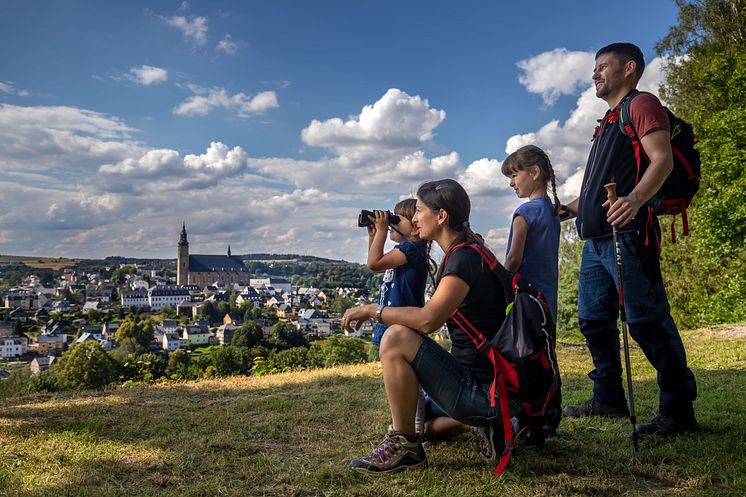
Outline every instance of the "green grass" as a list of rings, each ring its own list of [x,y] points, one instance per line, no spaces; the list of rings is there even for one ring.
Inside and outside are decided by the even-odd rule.
[[[626,437],[630,430],[628,420],[579,419],[571,430],[564,420],[557,438],[550,439],[542,450],[522,447],[501,478],[494,478],[478,456],[472,439],[466,436],[428,448],[429,468],[373,478],[346,470],[348,459],[366,454],[379,441],[389,421],[378,363],[299,373],[120,388],[108,391],[29,396],[0,401],[0,495],[17,496],[337,496],[489,496],[746,495],[746,328],[736,332],[722,328],[684,332],[688,356],[699,382],[700,396],[695,405],[702,432],[669,440],[645,439],[636,455]],[[584,401],[590,393],[590,382],[584,375],[591,367],[590,355],[581,347],[568,345],[559,349],[566,403]],[[633,350],[633,358],[638,417],[644,420],[653,415],[658,401],[654,373],[637,349]]]

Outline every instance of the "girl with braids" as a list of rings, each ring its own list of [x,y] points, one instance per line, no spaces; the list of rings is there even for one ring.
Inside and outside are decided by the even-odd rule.
[[[374,319],[389,326],[381,341],[380,354],[384,383],[392,418],[392,423],[385,438],[369,455],[353,460],[349,467],[362,472],[378,474],[427,465],[426,455],[420,439],[415,432],[414,422],[419,383],[431,399],[425,433],[429,439],[446,438],[468,431],[470,426],[487,441],[488,450],[481,455],[492,460],[503,447],[499,402],[491,406],[490,388],[494,378],[493,366],[487,357],[475,347],[472,341],[450,317],[458,310],[489,339],[495,335],[505,318],[505,298],[502,288],[477,251],[459,245],[463,243],[483,245],[482,238],[473,233],[469,226],[470,200],[462,186],[454,180],[447,179],[423,184],[417,192],[416,212],[412,220],[421,239],[435,241],[446,255],[438,270],[435,290],[430,300],[422,307],[399,307],[371,304],[346,310],[342,322],[343,329],[360,328],[365,320]],[[450,353],[427,336],[446,323],[453,343]]]
[[[519,273],[538,290],[544,294],[550,307],[552,317],[556,322],[557,312],[558,270],[558,255],[560,228],[559,214],[561,205],[557,196],[555,177],[551,163],[546,153],[537,146],[527,145],[510,154],[502,164],[502,173],[510,179],[510,184],[519,198],[529,198],[528,202],[521,204],[514,212],[506,251],[505,268],[514,273]],[[549,184],[551,184],[552,201],[547,194]]]
[[[560,214],[561,205],[557,196],[555,176],[549,157],[541,148],[533,145],[527,145],[510,154],[502,164],[502,173],[510,179],[510,184],[519,198],[529,198],[528,202],[521,204],[514,212],[506,251],[505,268],[512,272],[517,273],[545,296],[555,324],[557,317],[558,281],[558,258],[560,227]],[[561,419],[561,393],[558,385],[557,393],[545,410],[544,436],[554,436]],[[551,184],[552,201],[547,194],[547,188]]]

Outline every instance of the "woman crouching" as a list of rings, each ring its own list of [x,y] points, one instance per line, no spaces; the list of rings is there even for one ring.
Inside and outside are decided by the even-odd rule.
[[[380,353],[384,383],[393,422],[385,438],[369,455],[351,461],[350,467],[362,472],[379,474],[427,465],[427,461],[421,438],[416,435],[414,423],[419,382],[430,398],[426,436],[431,439],[448,438],[472,429],[480,440],[482,457],[492,460],[501,447],[502,434],[498,401],[492,408],[489,390],[494,378],[493,366],[487,357],[476,348],[471,340],[449,317],[457,310],[490,340],[497,332],[505,317],[505,301],[502,289],[477,251],[462,247],[464,243],[478,245],[484,249],[482,239],[469,229],[470,200],[462,186],[453,179],[426,182],[418,189],[416,212],[412,220],[419,231],[420,238],[435,241],[446,255],[436,277],[436,291],[424,307],[387,307],[373,304],[347,309],[342,321],[343,328],[352,332],[351,322],[355,322],[358,329],[366,319],[375,319],[389,326],[381,344]],[[448,326],[452,343],[451,354],[427,336],[439,329],[445,322]]]

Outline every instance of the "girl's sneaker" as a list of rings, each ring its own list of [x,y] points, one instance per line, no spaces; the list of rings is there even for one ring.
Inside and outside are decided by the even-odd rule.
[[[496,422],[491,422],[487,427],[471,426],[470,430],[474,435],[476,439],[481,457],[488,462],[494,461],[499,451],[502,451],[502,432],[499,424],[500,420],[498,417]]]
[[[351,469],[370,474],[381,474],[399,471],[410,468],[427,467],[426,454],[418,436],[414,441],[410,441],[405,435],[391,431],[389,431],[383,441],[367,456],[352,460],[349,465]]]

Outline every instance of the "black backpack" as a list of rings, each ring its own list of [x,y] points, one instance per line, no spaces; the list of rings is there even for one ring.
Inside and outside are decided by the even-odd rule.
[[[489,250],[476,244],[458,244],[445,255],[443,265],[452,251],[468,248],[478,252],[503,290],[504,302],[495,304],[508,309],[507,315],[500,328],[493,338],[488,340],[482,332],[474,327],[457,308],[450,317],[470,338],[477,349],[488,357],[493,366],[494,378],[490,390],[492,407],[496,406],[495,392],[499,401],[505,441],[501,457],[493,472],[495,476],[501,475],[510,460],[514,446],[514,438],[509,401],[510,397],[518,400],[528,420],[528,438],[533,444],[542,445],[544,440],[544,411],[558,391],[560,379],[555,350],[555,336],[554,323],[546,300],[541,292],[537,291],[526,282],[522,281],[519,274],[513,275],[503,267]]]
[[[684,236],[688,235],[688,220],[686,210],[699,188],[701,176],[701,163],[699,151],[695,147],[697,141],[693,129],[692,125],[677,116],[668,108],[664,107],[669,118],[671,133],[670,137],[673,156],[673,169],[656,195],[648,202],[655,214],[666,214],[674,216],[671,226],[672,243],[676,241],[675,225],[676,215],[682,215],[683,232]],[[637,177],[639,182],[640,175],[642,148],[631,118],[629,109],[632,99],[643,92],[634,90],[620,102],[619,125],[623,133],[631,138],[634,149],[638,172]]]

